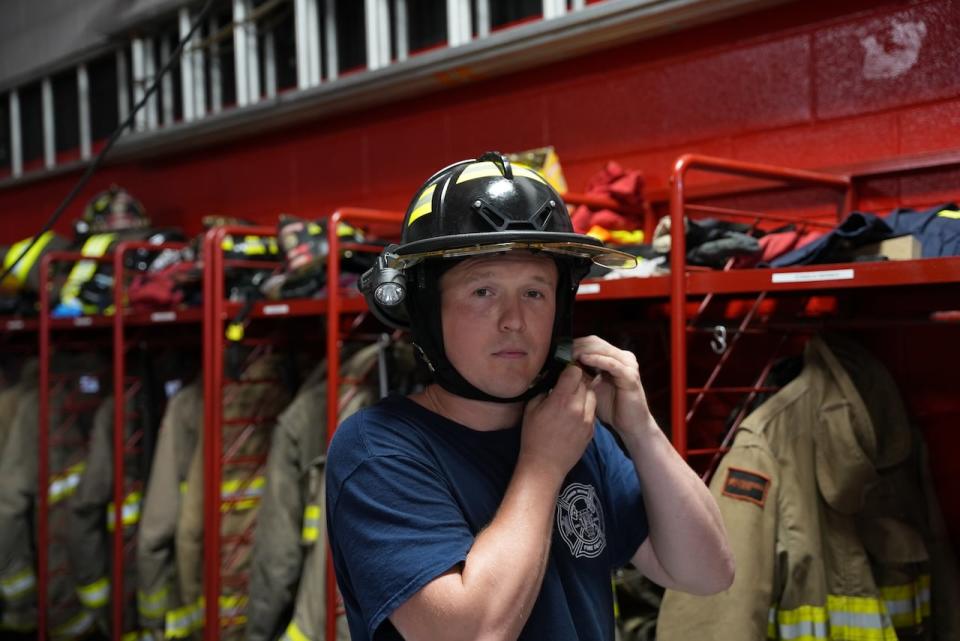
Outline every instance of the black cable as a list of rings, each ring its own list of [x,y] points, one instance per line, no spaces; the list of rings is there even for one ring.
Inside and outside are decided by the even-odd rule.
[[[164,65],[156,75],[153,82],[140,100],[133,108],[124,122],[115,129],[104,146],[89,164],[83,175],[60,205],[26,247],[0,277],[0,283],[4,282],[17,265],[30,251],[46,232],[50,231],[69,205],[86,185],[102,163],[103,159],[113,146],[124,130],[131,126],[136,115],[156,91],[164,74],[170,70],[174,61],[178,59],[185,45],[195,33],[214,5],[215,0],[206,0],[206,3],[197,16],[188,33],[180,41]]]

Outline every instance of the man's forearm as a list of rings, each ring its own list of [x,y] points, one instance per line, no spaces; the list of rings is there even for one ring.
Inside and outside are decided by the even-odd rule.
[[[622,436],[640,479],[650,527],[650,540],[661,567],[668,574],[674,585],[670,586],[696,593],[711,593],[725,589],[732,581],[733,563],[720,513],[707,487],[679,455],[651,417],[644,426]]]
[[[479,535],[469,553],[462,573],[463,597],[467,607],[478,616],[470,618],[476,629],[470,638],[493,639],[516,639],[528,619],[541,587],[549,553],[556,499],[562,479],[554,479],[521,457],[495,518]]]
[[[528,619],[540,590],[549,552],[554,511],[560,481],[521,456],[495,518],[478,536],[468,554],[463,568],[436,579],[394,613],[392,620],[405,639],[420,641],[430,639],[499,641],[516,639]]]

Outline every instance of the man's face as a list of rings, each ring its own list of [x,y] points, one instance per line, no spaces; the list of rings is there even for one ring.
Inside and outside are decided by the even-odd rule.
[[[443,338],[446,356],[459,373],[475,387],[493,396],[508,398],[522,394],[537,376],[548,356],[556,308],[557,268],[552,259],[523,252],[513,252],[507,254],[469,259],[449,270],[440,280]]]

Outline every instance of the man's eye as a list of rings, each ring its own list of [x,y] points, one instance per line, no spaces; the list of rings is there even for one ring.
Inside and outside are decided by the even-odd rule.
[[[488,296],[492,293],[489,288],[482,287],[478,288],[474,291],[474,295],[480,297],[484,297]]]
[[[528,290],[527,295],[528,297],[535,298],[543,298],[544,296],[543,292],[542,292],[538,290]]]

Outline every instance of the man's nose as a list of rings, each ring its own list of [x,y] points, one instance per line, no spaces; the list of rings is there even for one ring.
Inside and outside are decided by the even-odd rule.
[[[516,297],[508,297],[503,304],[500,315],[500,326],[502,331],[520,331],[525,328],[525,323],[521,301]]]

